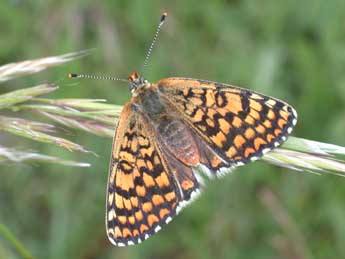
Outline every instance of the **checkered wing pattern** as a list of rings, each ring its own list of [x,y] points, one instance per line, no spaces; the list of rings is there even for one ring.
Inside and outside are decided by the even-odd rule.
[[[185,202],[190,199],[192,194],[197,190],[198,185],[190,168],[177,163],[175,158],[171,158],[167,159],[164,154],[160,151],[151,130],[140,113],[131,111],[131,103],[128,103],[123,109],[114,140],[107,190],[106,209],[106,225],[108,238],[114,245],[121,246],[136,244],[146,239],[151,235],[161,229],[161,226],[169,222]],[[180,174],[175,174],[178,169]]]
[[[184,78],[167,78],[159,81],[155,86],[162,97],[168,105],[178,113],[190,126],[194,130],[195,134],[201,138],[201,142],[206,143],[210,149],[216,153],[216,154],[209,163],[205,164],[211,171],[220,174],[230,170],[222,170],[232,167],[245,164],[260,157],[266,152],[281,144],[291,132],[297,121],[297,115],[294,109],[286,103],[277,99],[234,86],[200,80]]]

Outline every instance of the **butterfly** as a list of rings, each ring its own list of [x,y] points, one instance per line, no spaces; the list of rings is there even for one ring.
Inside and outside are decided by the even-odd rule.
[[[134,71],[128,79],[132,96],[131,100],[125,104],[121,113],[114,138],[107,186],[106,209],[106,228],[108,237],[112,244],[119,246],[126,246],[140,243],[158,231],[169,222],[187,205],[197,197],[204,186],[204,179],[220,177],[238,166],[244,165],[261,157],[266,153],[284,142],[297,122],[297,114],[293,107],[280,100],[236,86],[196,79],[175,77],[162,79],[156,83],[150,83]],[[160,26],[167,15],[163,14]],[[152,43],[148,53],[152,51]],[[154,41],[159,31],[159,25]],[[74,74],[70,77],[79,77]]]

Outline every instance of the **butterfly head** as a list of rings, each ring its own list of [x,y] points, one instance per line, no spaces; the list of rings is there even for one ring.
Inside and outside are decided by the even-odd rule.
[[[132,72],[128,78],[129,82],[129,87],[131,92],[133,96],[135,96],[142,90],[146,88],[150,87],[150,83],[145,79],[141,76],[139,74],[137,71]]]

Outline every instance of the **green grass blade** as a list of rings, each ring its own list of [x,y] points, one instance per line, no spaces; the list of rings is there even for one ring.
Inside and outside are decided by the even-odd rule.
[[[14,91],[4,94],[0,95],[0,109],[7,108],[19,103],[25,102],[37,96],[49,93],[58,89],[58,86],[57,86],[53,84],[43,84],[37,86],[18,90]]]
[[[5,131],[14,135],[34,140],[39,142],[56,145],[57,146],[62,147],[70,151],[91,152],[86,149],[80,145],[72,142],[68,140],[50,135],[45,133],[52,130],[53,126],[48,124],[39,123],[17,118],[11,118],[3,116],[0,116],[0,130]]]
[[[323,143],[295,137],[289,137],[287,141],[280,147],[275,149],[268,153],[263,158],[263,160],[276,165],[289,168],[293,170],[315,172],[320,173],[324,172],[334,174],[341,176],[345,176],[345,148],[336,145]],[[335,154],[338,155],[336,158]]]
[[[6,240],[11,244],[22,258],[28,259],[32,259],[34,258],[30,253],[24,246],[4,225],[0,223],[0,233],[4,238]]]
[[[78,51],[80,52],[75,52],[57,56],[53,56],[30,60],[12,63],[0,66],[0,82],[6,81],[20,76],[27,75],[40,72],[41,71],[51,67],[57,66],[62,64],[87,55],[89,51]]]

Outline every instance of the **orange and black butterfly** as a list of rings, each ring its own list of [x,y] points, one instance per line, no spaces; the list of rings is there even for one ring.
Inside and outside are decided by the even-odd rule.
[[[117,127],[114,139],[108,180],[106,206],[106,226],[108,238],[114,245],[123,246],[138,244],[158,231],[175,217],[182,209],[199,195],[205,177],[214,178],[221,176],[238,166],[246,164],[259,158],[285,141],[297,122],[297,113],[288,103],[249,90],[225,84],[189,78],[166,78],[154,83],[150,83],[134,71],[128,79],[133,98],[123,108]],[[146,62],[166,14],[163,14],[153,42],[149,49]],[[78,75],[72,74],[71,77],[91,77],[86,75]]]

